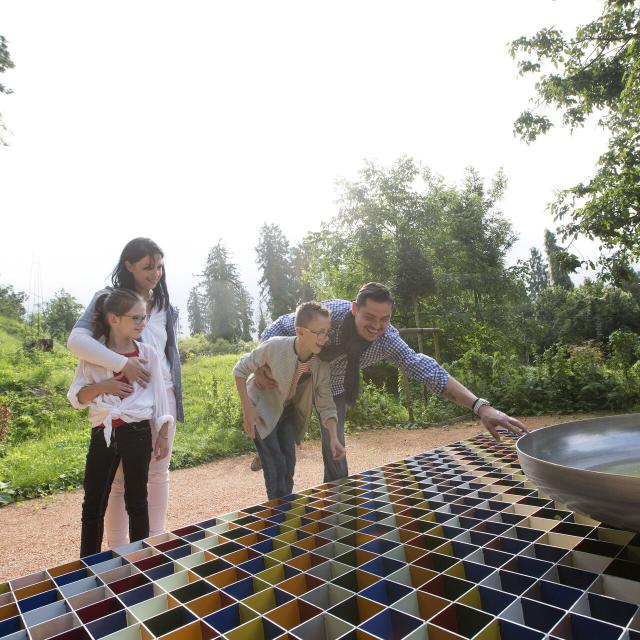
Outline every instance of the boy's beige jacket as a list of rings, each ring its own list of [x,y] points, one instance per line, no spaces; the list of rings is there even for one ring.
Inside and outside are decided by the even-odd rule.
[[[233,376],[247,379],[247,389],[249,397],[263,423],[256,426],[261,439],[265,439],[274,429],[284,409],[286,399],[292,384],[298,360],[294,347],[295,337],[274,337],[262,343],[250,353],[242,357],[233,368]],[[296,431],[296,443],[300,443],[307,429],[314,401],[323,423],[330,417],[337,418],[337,411],[330,390],[330,364],[316,358],[311,369],[311,376],[298,384],[293,400]],[[266,364],[270,366],[272,376],[277,383],[277,388],[262,391],[255,386],[253,371]]]

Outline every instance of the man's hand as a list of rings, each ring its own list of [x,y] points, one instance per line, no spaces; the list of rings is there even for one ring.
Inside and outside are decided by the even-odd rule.
[[[133,391],[133,387],[125,382],[118,380],[115,376],[110,378],[100,383],[101,392],[108,395],[113,395],[122,398],[129,396]]]
[[[263,390],[272,389],[277,387],[277,383],[272,377],[271,370],[269,365],[264,365],[256,370],[254,373],[254,378],[257,389]]]
[[[139,357],[129,357],[126,364],[122,370],[122,372],[132,385],[136,381],[141,387],[145,388],[150,380],[150,374],[148,370],[144,365],[147,364],[147,360]]]
[[[330,447],[332,455],[334,460],[338,460],[343,459],[346,455],[346,449],[340,442],[337,438],[332,438],[330,441]]]
[[[517,436],[520,436],[529,433],[527,427],[520,421],[488,405],[485,405],[480,408],[478,413],[481,421],[484,426],[498,442],[500,440],[500,436],[497,430],[498,427],[503,427]]]
[[[501,440],[497,431],[497,427],[504,427],[515,435],[520,436],[528,432],[526,426],[519,421],[495,409],[489,405],[484,405],[478,409],[478,414],[483,425],[496,440]],[[470,409],[477,398],[473,393],[450,375],[441,395],[464,408]]]
[[[249,438],[254,439],[255,437],[255,430],[256,424],[261,423],[261,419],[252,407],[248,407],[243,409],[243,424],[245,432]]]
[[[157,462],[165,458],[169,455],[169,450],[168,427],[167,423],[165,423],[160,430],[156,439],[153,452],[153,456]]]

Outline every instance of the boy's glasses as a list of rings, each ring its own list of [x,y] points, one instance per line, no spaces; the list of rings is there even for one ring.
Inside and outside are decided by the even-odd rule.
[[[149,314],[145,315],[131,315],[123,314],[125,318],[126,317],[130,318],[133,320],[134,324],[139,325],[149,320]]]
[[[316,339],[326,339],[330,333],[326,330],[322,330],[316,331],[309,329],[305,327],[301,327],[304,329],[315,335]]]

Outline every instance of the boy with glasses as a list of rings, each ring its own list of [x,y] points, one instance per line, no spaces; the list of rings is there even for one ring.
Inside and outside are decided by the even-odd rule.
[[[245,433],[253,439],[262,465],[267,493],[269,500],[292,494],[296,457],[296,443],[300,443],[307,428],[313,404],[316,406],[330,455],[336,461],[345,457],[345,450],[337,436],[337,411],[331,394],[329,363],[318,358],[327,339],[331,327],[330,310],[316,302],[305,302],[296,309],[293,336],[275,337],[261,344],[249,354],[240,359],[233,370],[242,406]],[[267,365],[276,384],[270,389],[259,389],[255,382],[254,371]]]

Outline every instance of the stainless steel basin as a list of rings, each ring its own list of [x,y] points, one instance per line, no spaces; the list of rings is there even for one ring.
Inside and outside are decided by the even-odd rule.
[[[517,449],[520,464],[524,472],[539,489],[551,498],[564,504],[570,509],[576,511],[607,524],[629,530],[640,531],[640,413],[627,415],[602,417],[559,424],[529,433],[518,440]]]

